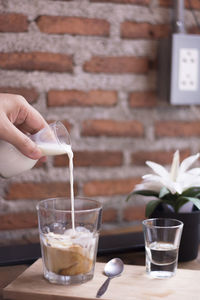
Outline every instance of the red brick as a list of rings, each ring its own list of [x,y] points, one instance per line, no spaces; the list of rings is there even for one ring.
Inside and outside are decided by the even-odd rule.
[[[173,5],[173,0],[159,0],[159,5],[162,6],[169,7]]]
[[[167,151],[163,150],[159,150],[161,151],[140,151],[133,153],[132,154],[132,164],[137,165],[144,165],[147,160],[156,162],[157,163],[164,165],[171,164],[173,158],[173,154],[174,154],[176,150]],[[185,150],[180,151],[180,157],[181,161],[187,157],[191,154],[189,149],[185,149]]]
[[[122,179],[108,180],[96,181],[98,180],[88,182],[84,185],[83,189],[85,197],[86,196],[105,196],[122,195],[126,195],[131,192],[134,188],[135,185],[141,182],[141,178],[133,178],[129,179]]]
[[[200,30],[199,27],[195,26],[194,26],[187,28],[187,32],[191,34],[198,34],[199,35],[200,34]]]
[[[86,72],[97,73],[108,73],[112,74],[135,73],[139,74],[146,73],[148,70],[148,58],[144,57],[132,57],[128,56],[116,57],[111,57],[93,56],[89,61],[85,62],[84,67],[83,67]]]
[[[108,208],[110,209],[103,209],[102,222],[103,223],[116,222],[117,220],[117,210],[113,208]]]
[[[0,68],[5,69],[12,70],[16,69],[18,70],[33,71],[33,70],[53,72],[72,72],[73,68],[73,62],[72,57],[64,54],[50,53],[41,52],[21,53],[16,52],[14,53],[0,53]]]
[[[92,90],[87,92],[75,90],[68,90],[60,91],[56,90],[52,90],[48,92],[48,98],[47,103],[49,107],[64,106],[112,106],[116,104],[117,102],[117,93],[118,92],[114,91]]]
[[[141,23],[137,23],[129,21],[126,21],[121,24],[121,37],[123,38],[136,39],[152,39],[152,38],[156,39],[169,36],[170,31],[170,26],[167,24],[157,24]]]
[[[173,0],[159,0],[159,4],[160,6],[169,7],[173,6]],[[199,0],[190,0],[192,8],[195,9],[200,9],[200,4]],[[188,0],[185,0],[184,3],[185,8],[189,9],[190,8],[190,4]]]
[[[123,215],[123,220],[127,222],[138,220],[142,221],[143,220],[145,219],[145,206],[134,206],[132,207],[128,207],[124,210]]]
[[[125,4],[129,4],[142,5],[148,5],[150,4],[150,0],[90,0],[90,2],[94,2],[107,3]]]
[[[0,87],[0,93],[5,93],[21,95],[30,103],[33,103],[37,101],[38,96],[39,96],[37,91],[35,90],[37,89],[31,88],[29,89],[24,87],[20,88],[10,87]]]
[[[193,121],[189,122],[185,121],[176,121],[170,120],[172,121],[162,121],[156,122],[155,127],[155,133],[157,137],[177,137],[177,136],[181,137],[185,137],[200,136],[200,122],[198,121]]]
[[[14,14],[1,14],[0,17],[0,32],[24,32],[28,31],[28,23],[27,18],[25,15],[21,14],[17,14],[13,13]]]
[[[82,128],[82,135],[85,136],[105,136],[112,137],[110,136],[127,137],[141,137],[144,135],[144,131],[143,126],[139,121],[125,121],[105,120],[88,120],[83,123]]]
[[[122,152],[112,151],[77,151],[75,152],[74,153],[74,166],[77,167],[88,167],[92,166],[103,167],[108,166],[106,167],[118,166],[122,165],[123,161],[123,156]],[[67,166],[69,162],[68,161],[68,156],[66,155],[59,155],[61,156],[56,156],[54,159],[54,166],[59,167]]]
[[[39,26],[40,31],[47,33],[54,34],[64,34],[81,35],[104,36],[109,36],[110,26],[109,22],[105,20],[97,19],[93,19],[77,17],[73,17],[53,16],[42,16],[38,18],[37,22],[38,28]]]
[[[145,107],[143,108],[150,107],[155,107],[156,106],[158,101],[156,93],[152,91],[148,91],[146,92],[132,92],[129,96],[129,103],[130,107],[135,108],[140,108]]]
[[[38,224],[36,212],[21,212],[19,213],[12,213],[4,215],[1,215],[0,230],[14,230],[21,229],[34,228],[38,226]]]
[[[40,200],[41,199],[57,197],[62,197],[69,196],[70,194],[70,188],[69,183],[63,182],[49,182],[41,183],[25,182],[23,183],[11,183],[9,187],[8,186],[8,191],[5,198],[8,200],[32,199]],[[75,183],[75,193],[77,189],[76,184]]]

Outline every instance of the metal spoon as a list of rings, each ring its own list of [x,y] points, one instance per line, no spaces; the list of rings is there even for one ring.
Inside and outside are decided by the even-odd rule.
[[[113,278],[120,275],[123,271],[124,267],[123,261],[119,258],[115,258],[111,260],[105,265],[104,272],[104,274],[108,277],[101,287],[100,288],[97,293],[96,298],[100,298],[106,291],[110,281]]]

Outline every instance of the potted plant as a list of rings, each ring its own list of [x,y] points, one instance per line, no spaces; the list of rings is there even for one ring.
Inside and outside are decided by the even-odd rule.
[[[127,200],[128,200],[134,195],[141,195],[150,197],[154,197],[146,204],[146,217],[164,217],[178,219],[183,221],[184,225],[179,254],[179,261],[188,261],[196,258],[198,253],[199,239],[200,193],[200,168],[189,168],[199,159],[199,153],[184,159],[180,164],[180,158],[179,151],[176,151],[173,157],[171,168],[169,172],[162,166],[154,162],[148,161],[146,163],[154,172],[154,174],[149,174],[142,176],[143,180],[141,184],[136,185],[135,189],[128,195]],[[191,203],[193,208],[188,211],[184,211],[183,207],[187,207],[187,203]]]

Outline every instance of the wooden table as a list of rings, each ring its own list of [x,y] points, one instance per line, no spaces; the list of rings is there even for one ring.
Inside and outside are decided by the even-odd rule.
[[[10,266],[0,267],[0,300],[4,299],[3,298],[2,293],[3,288],[6,286],[18,276],[27,268],[28,268],[28,265],[17,265],[15,266]],[[145,255],[144,251],[139,251],[137,252],[133,252],[116,255],[112,255],[112,254],[104,256],[98,257],[97,261],[100,262],[106,262],[110,259],[117,256],[121,258],[124,262],[125,264],[136,265],[145,265]],[[200,270],[200,247],[199,249],[199,253],[197,259],[194,260],[189,262],[179,263],[178,268],[188,269],[195,270]]]

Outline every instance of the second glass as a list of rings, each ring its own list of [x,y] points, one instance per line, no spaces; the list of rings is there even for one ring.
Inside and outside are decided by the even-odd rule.
[[[102,208],[99,202],[85,198],[75,198],[75,209],[74,213],[75,223],[75,229],[72,229],[72,218],[71,203],[70,199],[60,198],[54,198],[41,201],[37,206],[38,217],[41,247],[44,273],[44,277],[52,283],[63,284],[72,284],[85,282],[93,278],[98,243],[99,233],[101,222],[101,216]]]
[[[183,223],[179,220],[163,218],[156,218],[154,219],[148,219],[143,221],[143,226],[145,243],[146,261],[146,271],[151,277],[158,278],[169,278],[175,275],[177,267],[179,246],[183,227]]]

